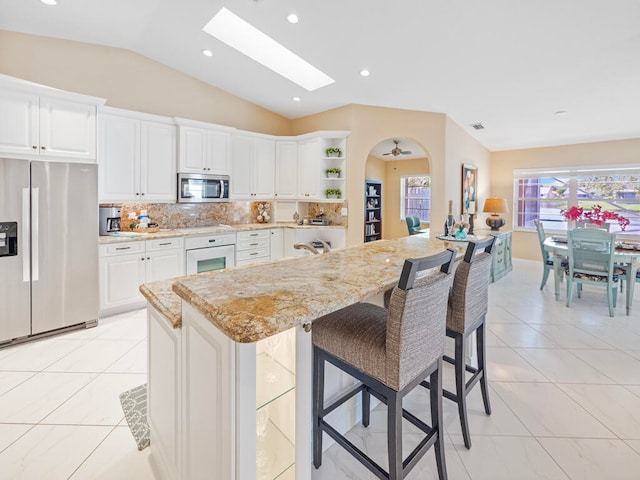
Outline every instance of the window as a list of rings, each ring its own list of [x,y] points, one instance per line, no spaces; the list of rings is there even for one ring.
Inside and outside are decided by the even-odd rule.
[[[595,205],[600,205],[603,210],[613,211],[630,219],[631,223],[623,233],[615,222],[611,226],[611,231],[620,234],[636,236],[640,235],[640,168],[621,167],[606,169],[588,168],[562,171],[558,170],[534,171],[514,170],[514,196],[516,204],[514,210],[514,223],[518,228],[535,229],[534,220],[540,220],[547,230],[567,230],[567,222],[561,213],[563,209],[576,205],[589,210]]]
[[[403,220],[408,216],[418,216],[422,222],[430,222],[430,176],[403,176],[401,179],[401,210],[400,215]]]

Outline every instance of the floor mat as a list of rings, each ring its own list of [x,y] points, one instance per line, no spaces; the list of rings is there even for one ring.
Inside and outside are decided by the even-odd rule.
[[[150,432],[147,419],[147,383],[120,394],[120,401],[130,430],[138,446],[138,450],[142,450],[150,445]]]

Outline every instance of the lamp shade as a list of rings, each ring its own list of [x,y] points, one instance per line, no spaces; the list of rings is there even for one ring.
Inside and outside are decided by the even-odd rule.
[[[490,197],[485,200],[483,212],[488,213],[506,213],[509,211],[506,199],[498,197]]]

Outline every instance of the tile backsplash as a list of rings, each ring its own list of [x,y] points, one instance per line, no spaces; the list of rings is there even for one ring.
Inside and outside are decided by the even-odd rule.
[[[266,202],[225,202],[221,203],[191,204],[183,203],[170,204],[166,203],[136,203],[114,204],[100,204],[104,206],[120,206],[122,210],[122,224],[125,229],[129,224],[128,216],[131,211],[139,215],[141,209],[146,209],[153,223],[157,223],[160,228],[172,229],[211,226],[221,224],[243,224],[256,223],[258,204]],[[346,225],[346,218],[341,216],[340,212],[344,204],[340,203],[308,203],[306,214],[312,217],[317,217],[322,209],[326,218],[330,220],[333,225]],[[270,223],[275,222],[273,212],[275,207],[274,202],[271,202],[270,214],[271,218]],[[304,212],[300,212],[300,220],[304,217]]]

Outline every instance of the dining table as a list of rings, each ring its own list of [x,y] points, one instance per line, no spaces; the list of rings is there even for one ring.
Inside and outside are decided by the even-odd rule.
[[[626,314],[630,315],[632,305],[636,275],[640,262],[640,244],[634,244],[626,242],[618,242],[614,255],[614,262],[625,265],[627,282],[626,297]],[[560,299],[560,284],[564,268],[561,264],[563,259],[567,257],[568,251],[567,236],[552,236],[546,238],[543,245],[545,249],[553,259],[554,267],[554,284],[556,301]]]

